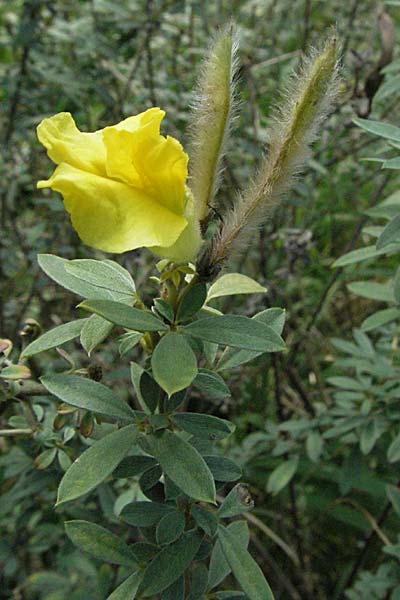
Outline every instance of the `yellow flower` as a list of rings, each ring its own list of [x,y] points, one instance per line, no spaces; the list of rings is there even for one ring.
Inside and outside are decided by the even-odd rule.
[[[63,112],[42,121],[37,129],[38,138],[47,150],[48,155],[58,166],[48,180],[38,182],[38,188],[49,187],[63,195],[65,208],[70,214],[73,225],[82,240],[88,245],[108,252],[119,253],[141,247],[148,247],[157,254],[178,261],[193,260],[199,249],[201,241],[198,222],[195,216],[193,197],[186,185],[188,156],[174,137],[160,135],[160,123],[166,113],[158,108],[150,108],[144,112],[128,118],[117,124],[92,133],[79,132],[70,113]]]

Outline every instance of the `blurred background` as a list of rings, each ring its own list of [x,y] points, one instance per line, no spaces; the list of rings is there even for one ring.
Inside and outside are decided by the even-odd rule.
[[[360,327],[377,307],[390,308],[394,301],[379,289],[360,293],[353,280],[385,282],[399,262],[396,253],[332,268],[334,261],[350,251],[373,245],[387,214],[379,205],[398,206],[398,171],[375,160],[388,150],[382,139],[365,133],[352,123],[355,116],[399,124],[400,68],[398,41],[400,33],[400,2],[367,0],[216,0],[211,2],[159,0],[2,0],[0,7],[0,142],[2,150],[0,160],[0,338],[10,338],[18,349],[23,342],[27,319],[35,319],[44,330],[72,318],[77,299],[51,282],[38,268],[37,253],[53,253],[66,258],[102,258],[102,253],[83,246],[71,226],[60,196],[50,190],[37,191],[36,180],[48,178],[53,168],[36,137],[35,128],[42,119],[63,110],[71,112],[82,131],[94,131],[154,105],[166,110],[162,133],[176,136],[184,145],[197,68],[216,29],[234,18],[240,33],[239,110],[227,156],[221,193],[230,202],[238,190],[247,184],[265,149],[270,109],[279,102],[281,87],[306,50],[323,43],[334,25],[342,46],[342,79],[337,107],[321,130],[305,172],[281,207],[231,268],[254,278],[269,289],[266,294],[226,299],[214,305],[224,310],[244,310],[250,316],[268,306],[287,308],[287,322],[284,335],[288,349],[283,355],[265,355],[225,374],[233,396],[209,401],[198,394],[190,407],[231,418],[238,428],[225,451],[241,463],[257,507],[250,515],[252,549],[278,599],[400,600],[399,493],[397,489],[399,451],[387,455],[399,431],[398,319],[371,329]],[[69,515],[79,519],[101,514],[118,529],[117,513],[135,492],[134,485],[104,486],[89,504],[53,511],[56,483],[81,442],[81,432],[54,433],[61,458],[49,464],[34,459],[44,449],[31,439],[0,439],[0,599],[103,600],[112,588],[115,574],[111,567],[81,555],[64,536],[63,522]],[[119,360],[116,344],[107,341],[88,357],[71,342],[66,356],[55,351],[38,356],[30,365],[36,377],[50,369],[62,370],[70,359],[78,368],[101,367],[105,382],[129,396],[129,360],[136,359],[136,350]],[[111,257],[130,270],[139,288],[154,269],[150,252],[136,251]],[[40,419],[50,427],[57,410],[49,400],[39,403]],[[0,425],[19,423],[9,404],[0,402]]]

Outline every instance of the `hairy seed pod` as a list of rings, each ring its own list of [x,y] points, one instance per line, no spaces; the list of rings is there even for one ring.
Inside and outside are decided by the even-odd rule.
[[[320,124],[330,110],[337,94],[338,84],[337,41],[332,36],[320,52],[315,52],[305,60],[300,72],[292,78],[286,94],[286,98],[275,112],[269,134],[269,148],[257,175],[249,187],[237,200],[236,204],[201,256],[198,265],[200,272],[216,272],[228,257],[244,248],[256,229],[261,226],[282,197],[290,188],[309,156],[311,143],[315,140]]]

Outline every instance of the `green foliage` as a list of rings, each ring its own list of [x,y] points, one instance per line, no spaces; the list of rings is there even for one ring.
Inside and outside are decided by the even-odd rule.
[[[399,458],[399,363],[398,359],[399,291],[399,126],[397,112],[400,65],[396,46],[393,59],[380,72],[382,79],[374,98],[368,98],[369,83],[382,57],[381,20],[375,21],[376,2],[343,3],[273,2],[117,2],[7,2],[0,7],[0,70],[3,119],[0,129],[2,152],[0,280],[0,560],[2,596],[46,600],[117,600],[156,596],[162,600],[228,599],[272,597],[251,556],[255,557],[277,600],[396,600],[400,595],[398,561],[400,500],[396,471]],[[338,107],[319,135],[304,176],[260,234],[255,231],[241,259],[232,259],[230,270],[210,285],[190,280],[194,266],[151,266],[148,253],[131,252],[108,261],[101,252],[84,249],[71,229],[58,196],[38,194],[35,182],[49,173],[33,131],[41,118],[62,110],[72,111],[83,131],[94,131],[153,105],[167,109],[168,130],[184,143],[195,72],[211,34],[233,16],[241,28],[238,87],[243,106],[240,119],[234,121],[220,184],[214,222],[207,235],[224,223],[238,187],[245,190],[268,135],[267,125],[278,87],[307,45],[318,46],[328,27],[336,23],[343,43],[343,77]],[[182,370],[167,346],[157,377],[157,354],[172,336],[186,351]],[[385,1],[385,8],[399,37],[398,1]],[[54,510],[59,483],[63,502]],[[166,293],[167,288],[178,291],[175,303]]]

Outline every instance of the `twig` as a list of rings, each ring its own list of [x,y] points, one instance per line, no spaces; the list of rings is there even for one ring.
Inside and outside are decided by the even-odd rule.
[[[35,432],[31,429],[27,428],[22,428],[20,429],[8,429],[0,430],[0,437],[5,436],[11,436],[26,435],[30,435]]]
[[[357,558],[354,563],[350,573],[344,584],[342,589],[341,598],[345,599],[345,591],[350,588],[354,581],[357,575],[360,568],[363,564],[366,556],[377,533],[376,529],[381,527],[385,521],[389,514],[392,506],[390,502],[387,502],[385,506],[380,515],[376,521],[377,528],[372,528],[365,538],[360,552]]]
[[[261,531],[283,550],[288,557],[292,560],[296,567],[300,566],[299,558],[294,549],[293,549],[280,537],[272,530],[261,520],[251,513],[244,513],[243,517],[251,523]]]

